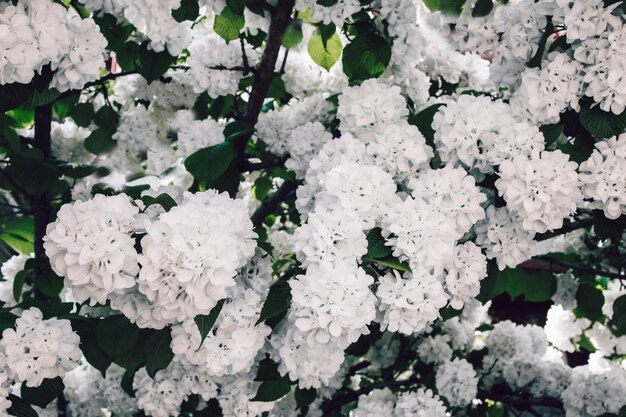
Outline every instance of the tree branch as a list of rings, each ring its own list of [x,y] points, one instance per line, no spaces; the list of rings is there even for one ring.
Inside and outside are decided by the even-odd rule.
[[[541,241],[545,240],[561,235],[566,234],[579,229],[589,227],[594,224],[592,219],[588,219],[586,220],[582,220],[577,222],[573,222],[566,225],[559,229],[541,234],[537,235],[535,238],[536,241]]]
[[[293,180],[284,182],[279,188],[278,190],[264,200],[251,217],[252,222],[255,228],[261,226],[266,217],[273,212],[274,212],[279,205],[281,203],[294,194],[299,184],[298,181]]]
[[[626,280],[626,275],[616,273],[583,265],[578,265],[558,260],[549,256],[537,256],[519,265],[519,267],[528,270],[543,271],[557,273],[564,273],[571,269],[577,272],[588,274],[603,276],[608,278]]]

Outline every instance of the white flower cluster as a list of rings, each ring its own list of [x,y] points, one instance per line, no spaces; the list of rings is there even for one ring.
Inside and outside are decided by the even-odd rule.
[[[603,209],[605,216],[610,219],[616,219],[622,215],[626,214],[626,133],[614,138],[603,141],[596,142],[595,149],[589,159],[580,165],[580,179],[582,183],[582,188],[585,198],[591,199],[594,207]]]
[[[3,331],[0,341],[0,350],[6,358],[7,375],[16,382],[23,382],[29,387],[38,387],[44,379],[58,377],[75,368],[78,360],[82,357],[82,353],[78,346],[80,341],[79,336],[73,332],[69,320],[44,319],[41,311],[34,307],[23,311],[15,324],[15,329],[9,328]]]
[[[430,390],[421,388],[414,392],[408,392],[402,393],[397,396],[387,388],[370,391],[370,393],[361,395],[358,400],[358,407],[350,412],[350,417],[374,417],[379,416],[402,417],[443,417],[447,415],[447,411],[442,401]]]
[[[21,254],[13,256],[3,263],[0,268],[0,272],[2,276],[2,281],[0,281],[0,301],[4,303],[4,307],[14,307],[17,303],[14,296],[14,284],[17,274],[24,269],[26,262],[32,256],[28,256]],[[28,291],[31,287],[25,282],[21,293]]]
[[[623,399],[626,394],[626,387],[618,374],[608,373],[596,374],[591,371],[587,367],[584,366],[575,368],[572,374],[572,382],[562,394],[563,401],[567,417],[588,417],[599,416],[606,413],[612,413],[617,414],[623,405]]]
[[[345,20],[349,18],[355,13],[361,10],[361,3],[357,0],[339,0],[331,5],[322,5],[313,0],[297,0],[296,5],[296,9],[300,11],[305,12],[310,9],[311,11],[311,18],[317,21],[321,21],[325,24],[334,24],[340,28],[343,26]]]
[[[107,297],[113,293],[133,287],[135,283],[135,277],[139,271],[135,241],[130,235],[134,229],[135,216],[140,209],[124,194],[111,197],[96,195],[92,200],[63,205],[57,215],[57,219],[48,225],[44,242],[44,247],[54,272],[65,278],[65,285],[72,290],[74,298],[79,302],[89,301],[92,306],[96,303],[106,304]]]
[[[17,83],[28,83],[48,65],[55,72],[50,86],[62,92],[72,89],[82,88],[84,84],[98,78],[100,69],[104,67],[104,48],[108,44],[92,18],[81,18],[75,10],[47,0],[20,0],[16,5],[10,4],[2,8],[0,16],[0,84]]]
[[[435,374],[437,392],[442,396],[446,398],[450,406],[455,407],[468,405],[476,396],[477,392],[478,378],[471,364],[464,359],[456,359],[442,363],[438,366]]]

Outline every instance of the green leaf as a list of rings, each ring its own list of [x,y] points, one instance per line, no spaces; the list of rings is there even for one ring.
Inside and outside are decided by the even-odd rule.
[[[228,42],[233,40],[238,39],[240,31],[243,29],[245,22],[243,15],[235,14],[230,8],[226,7],[220,14],[215,16],[214,27],[214,31],[225,40]]]
[[[320,5],[325,7],[329,7],[334,5],[339,1],[337,0],[317,0],[317,2],[316,3]]]
[[[8,399],[11,403],[11,406],[7,410],[7,414],[18,417],[38,417],[37,412],[33,409],[31,405],[21,398],[16,396],[12,394],[9,394]]]
[[[52,298],[57,297],[63,288],[64,282],[63,278],[57,275],[48,267],[45,272],[38,276],[35,282],[36,287],[44,294]]]
[[[178,205],[172,197],[165,193],[160,193],[157,197],[147,196],[142,196],[141,199],[147,207],[151,205],[158,204],[167,212]]]
[[[277,380],[267,381],[262,382],[257,391],[255,397],[251,399],[251,401],[268,402],[276,401],[284,396],[290,392],[291,388],[291,382],[287,376],[284,376]]]
[[[548,38],[554,33],[554,27],[549,17],[541,37],[539,41],[538,48],[536,54],[528,61],[527,66],[529,68],[541,68],[541,65],[547,42]]]
[[[626,128],[626,111],[625,111],[618,115],[610,112],[604,112],[597,104],[593,107],[586,106],[581,108],[579,115],[580,121],[584,128],[597,138],[608,138],[623,133]]]
[[[539,129],[544,136],[545,142],[545,147],[547,148],[555,142],[556,142],[563,132],[564,126],[560,124],[549,124],[541,126]]]
[[[261,311],[260,316],[256,324],[262,323],[268,319],[278,316],[287,311],[291,303],[292,296],[288,282],[284,280],[279,280],[271,286],[267,297]]]
[[[35,90],[25,105],[33,108],[38,106],[42,106],[50,103],[60,96],[60,92],[55,88],[48,88],[41,90]]]
[[[148,48],[148,42],[145,42],[140,45],[138,53],[136,57],[136,66],[139,73],[150,83],[156,80],[166,72],[171,65],[175,63],[175,57],[173,57],[166,51],[156,52]]]
[[[0,113],[4,113],[10,110],[14,109],[27,102],[35,90],[29,84],[12,83],[10,84],[0,85]]]
[[[137,66],[136,62],[137,54],[139,53],[140,47],[137,43],[133,42],[125,42],[116,52],[116,59],[118,63],[124,71],[128,71],[135,70]]]
[[[200,182],[210,182],[216,179],[225,173],[235,156],[235,152],[232,145],[228,142],[224,142],[216,145],[198,150],[188,157],[184,162],[187,171],[191,173],[196,180]]]
[[[602,210],[594,210],[593,215],[594,232],[599,239],[615,239],[620,238],[623,232],[626,228],[626,215],[622,215],[616,219],[607,219]]]
[[[307,51],[314,62],[328,71],[339,59],[341,55],[343,46],[339,37],[336,33],[329,37],[325,46],[321,35],[318,30],[310,39],[307,45]]]
[[[436,12],[441,10],[441,1],[439,0],[424,0],[425,5],[426,5],[431,12]]]
[[[381,233],[381,228],[377,227],[370,230],[367,234],[367,238],[368,246],[366,256],[367,258],[374,259],[384,258],[392,254],[392,250],[390,246],[385,245],[386,241]]]
[[[449,15],[457,16],[461,14],[464,5],[466,0],[440,0],[441,11]]]
[[[507,268],[499,272],[499,285],[504,286],[504,291],[508,293],[512,299],[523,296],[525,301],[534,302],[548,301],[556,291],[557,283],[554,274],[542,271],[536,272],[527,271],[521,268]]]
[[[15,315],[7,311],[0,311],[0,334],[5,330],[9,328],[15,328],[15,323],[18,317]]]
[[[14,299],[19,303],[22,293],[23,287],[26,282],[27,276],[32,272],[23,270],[17,273],[14,280],[12,290]]]
[[[186,20],[195,21],[199,14],[199,5],[197,0],[182,0],[179,8],[172,11],[172,15],[177,22],[182,22]]]
[[[21,217],[12,221],[5,226],[4,232],[0,234],[0,238],[13,249],[23,254],[28,255],[34,252],[34,222],[33,217]]]
[[[383,38],[370,30],[357,35],[344,49],[342,60],[344,72],[350,80],[362,80],[378,76],[384,72],[390,62],[391,54],[391,45]]]
[[[244,13],[245,4],[245,0],[226,0],[226,6],[234,13],[238,15],[243,15]]]
[[[169,328],[164,328],[153,333],[148,339],[146,343],[146,366],[145,364],[146,371],[150,377],[154,378],[157,371],[164,369],[169,365],[174,356],[170,346],[172,338]]]
[[[313,403],[316,398],[317,392],[315,388],[303,389],[297,386],[294,395],[296,401],[297,407],[302,408],[308,406]]]
[[[108,42],[107,49],[114,51],[118,51],[123,45],[126,40],[127,40],[134,30],[133,25],[127,23],[124,21],[119,23],[116,17],[107,13],[100,16],[93,16],[94,20],[99,27],[101,32]]]
[[[208,334],[212,329],[220,313],[226,299],[220,299],[207,315],[197,315],[194,319],[200,333],[201,337],[201,342],[198,348],[199,349],[202,345],[205,339]]]
[[[268,98],[274,98],[281,101],[285,100],[287,95],[286,90],[285,84],[283,80],[280,76],[274,76],[270,84],[267,95]]]
[[[626,334],[626,295],[622,295],[616,299],[613,303],[613,314],[611,322],[615,327],[622,335]]]
[[[227,124],[224,129],[223,133],[227,141],[232,141],[238,138],[251,135],[254,131],[254,127],[248,123],[243,121],[237,121],[237,120]]]
[[[66,163],[62,163],[56,166],[60,171],[62,175],[73,179],[77,179],[86,177],[98,171],[99,167],[83,164]]]
[[[71,319],[72,328],[80,335],[80,348],[88,362],[94,367],[100,371],[104,378],[106,375],[106,371],[112,362],[102,349],[98,345],[96,333],[96,327],[98,320]]]
[[[394,269],[405,272],[411,272],[410,267],[405,263],[400,261],[394,257],[390,256],[383,258],[379,259],[375,259],[374,262],[388,267]]]
[[[91,133],[84,141],[84,145],[87,151],[94,154],[98,155],[110,153],[117,145],[117,141],[115,141],[112,137],[111,131],[107,129],[103,128],[98,128]]]
[[[240,173],[235,164],[231,164],[224,173],[219,177],[211,182],[206,183],[207,187],[214,189],[220,192],[227,192],[231,198],[235,198],[239,188],[241,178]]]
[[[486,16],[492,11],[493,7],[493,5],[492,0],[477,0],[472,11],[472,16],[475,17],[482,17]]]
[[[88,127],[91,123],[93,119],[95,114],[94,109],[92,103],[77,103],[69,112],[69,116],[73,119],[76,124],[81,127]]]
[[[255,180],[254,185],[253,191],[256,199],[262,201],[267,195],[269,191],[272,187],[272,183],[271,179],[265,176],[261,176]]]
[[[62,394],[65,387],[61,377],[57,377],[53,379],[44,379],[40,385],[36,387],[29,387],[25,384],[22,385],[21,392],[22,399],[31,404],[39,407],[44,408],[53,401],[61,394]]]
[[[25,189],[27,193],[34,195],[47,190],[55,183],[60,176],[60,172],[53,166],[42,159],[41,155],[36,152],[33,148],[17,154],[12,157],[10,166],[6,168],[6,172],[13,180],[16,184]]]
[[[282,46],[288,49],[292,48],[298,45],[303,39],[302,24],[302,20],[294,19],[289,25],[286,30],[282,38],[281,42]]]
[[[96,328],[96,336],[99,347],[106,353],[109,358],[113,359],[132,348],[136,341],[138,336],[138,327],[132,323],[124,315],[115,315],[106,318],[100,321]]]
[[[581,284],[576,292],[577,308],[576,307],[578,313],[587,318],[594,321],[601,319],[603,315],[602,310],[604,302],[604,297],[601,290],[589,284]]]
[[[119,116],[117,112],[110,106],[105,105],[100,108],[95,114],[94,119],[95,123],[100,127],[105,129],[113,133],[116,129],[119,120]]]

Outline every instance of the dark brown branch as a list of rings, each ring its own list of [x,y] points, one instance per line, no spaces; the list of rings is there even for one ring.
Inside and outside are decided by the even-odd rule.
[[[251,172],[260,170],[265,169],[274,168],[283,166],[288,157],[281,157],[281,158],[260,162],[254,162],[244,161],[241,166],[241,172]]]
[[[604,270],[583,265],[578,265],[558,260],[549,256],[537,256],[519,265],[519,267],[528,270],[543,271],[557,273],[561,273],[566,272],[571,269],[571,270],[582,273],[602,276],[614,279],[626,280],[626,275],[619,274]]]
[[[284,182],[279,188],[278,190],[264,200],[251,217],[252,222],[255,228],[261,226],[266,217],[270,214],[273,213],[280,204],[294,194],[299,184],[298,181],[293,180]]]
[[[570,223],[557,230],[547,232],[536,236],[534,240],[541,241],[546,240],[557,236],[566,234],[579,229],[584,228],[590,227],[593,223],[593,219],[584,220]]]

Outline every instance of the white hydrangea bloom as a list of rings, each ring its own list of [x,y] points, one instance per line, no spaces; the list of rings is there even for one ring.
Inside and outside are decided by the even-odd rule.
[[[0,84],[7,84],[15,82],[23,83],[27,83],[31,81],[35,74],[35,69],[40,63],[43,58],[38,46],[38,42],[34,31],[30,24],[30,20],[24,9],[23,4],[19,3],[16,5],[8,5],[0,14]]]
[[[582,335],[584,329],[589,325],[589,321],[586,319],[577,320],[572,312],[564,309],[561,305],[552,305],[547,313],[546,323],[544,327],[547,339],[550,343],[558,349],[567,352],[573,352],[575,348],[574,342]]]
[[[0,415],[8,416],[7,409],[11,406],[12,402],[8,398],[9,394],[13,393],[10,385],[12,381],[8,377],[7,373],[3,368],[0,372]],[[2,356],[0,359],[0,363],[4,364],[7,359]]]
[[[560,305],[567,310],[572,310],[577,306],[576,295],[578,287],[578,282],[574,275],[569,271],[561,274],[555,274],[557,281],[557,289],[551,298],[554,303]]]
[[[305,274],[297,276],[295,280],[289,281],[292,297],[292,310],[295,317],[294,325],[300,330],[309,334],[319,343],[327,343],[331,341],[343,348],[356,341],[360,335],[368,333],[367,326],[376,316],[375,297],[368,287],[374,283],[373,279],[354,263],[342,264],[323,263],[309,265]]]
[[[452,407],[463,406],[469,405],[476,396],[477,392],[478,378],[471,364],[464,359],[455,359],[440,364],[437,368],[435,378],[437,391],[439,395],[445,397]]]
[[[408,274],[407,279],[403,278],[395,271],[380,278],[376,295],[379,300],[379,316],[378,320],[383,328],[393,332],[399,332],[405,334],[411,334],[421,330],[439,317],[439,309],[444,308],[448,301],[448,297],[445,293],[441,283],[437,278],[424,269],[413,269],[413,274]]]
[[[24,269],[26,261],[32,257],[23,254],[19,254],[13,256],[3,263],[0,268],[0,272],[3,280],[0,283],[0,301],[4,302],[4,307],[14,307],[17,303],[14,297],[13,286],[14,288],[14,280],[18,273]],[[31,287],[27,284],[24,284],[23,293]]]
[[[236,284],[234,278],[238,269],[245,265],[254,252],[256,236],[245,205],[241,200],[233,200],[226,194],[211,190],[195,194],[186,193],[182,204],[159,216],[158,221],[145,223],[147,235],[141,239],[143,254],[138,257],[142,267],[138,276],[139,289],[154,305],[161,309],[162,316],[172,322],[194,317],[198,314],[208,314],[218,301],[227,296],[226,289]]]
[[[344,133],[349,132],[357,133],[362,128],[385,122],[392,123],[396,122],[408,115],[408,110],[405,99],[403,98],[399,87],[386,85],[379,82],[375,79],[368,79],[359,86],[349,87],[345,88],[339,98],[339,106],[337,115],[341,123],[340,128]]]
[[[216,145],[225,141],[223,130],[223,126],[219,123],[211,119],[204,120],[194,120],[181,127],[178,132],[177,149],[176,156],[180,158],[186,158],[195,152],[203,148]]]
[[[626,214],[626,133],[617,137],[613,137],[604,141],[600,141],[595,144],[595,149],[589,159],[581,163],[579,176],[585,198],[593,199],[593,207],[603,209],[605,216],[610,219],[616,219],[622,215]]]
[[[459,236],[468,232],[477,221],[484,219],[485,213],[481,205],[488,199],[476,185],[474,177],[468,175],[464,169],[447,166],[441,169],[424,171],[416,178],[410,179],[408,186],[412,190],[411,195],[416,199],[421,199],[445,215],[455,221]]]
[[[278,369],[281,375],[288,374],[291,380],[298,380],[300,388],[318,388],[329,383],[332,377],[339,371],[344,359],[344,350],[335,343],[321,343],[315,340],[315,334],[301,331],[294,324],[295,318],[291,313],[281,326],[278,332],[274,332],[270,340],[271,346],[270,354],[273,360],[279,363]]]
[[[402,118],[396,122],[388,123],[377,123],[371,128],[360,131],[358,135],[359,140],[364,141],[367,145],[367,154],[372,156],[375,164],[394,176],[397,181],[401,181],[409,177],[417,175],[418,172],[428,168],[428,163],[433,155],[432,148],[426,144],[425,139],[417,127],[410,124]]]
[[[78,335],[73,332],[69,320],[60,320],[55,318],[44,320],[40,310],[33,307],[22,312],[15,324],[15,329],[11,328],[4,330],[0,344],[0,348],[5,354],[9,377],[18,382],[23,382],[29,387],[36,387],[42,384],[43,379],[61,376],[77,366],[77,361],[83,356],[79,347],[80,339]]]
[[[454,256],[450,259],[445,267],[445,287],[450,297],[450,306],[458,310],[462,308],[464,304],[472,299],[480,293],[480,281],[487,276],[487,261],[485,255],[482,254],[480,248],[470,241],[463,244],[455,246]]]
[[[309,8],[311,11],[311,17],[313,20],[320,21],[326,24],[334,23],[337,27],[341,28],[345,20],[349,18],[355,13],[361,10],[361,3],[357,0],[340,0],[329,6],[324,6],[319,4],[314,0],[296,0],[296,9],[303,12],[307,11]]]
[[[567,417],[589,417],[598,416],[607,413],[618,413],[620,409],[624,404],[624,399],[626,396],[626,387],[616,374],[608,372],[600,374],[591,373],[586,367],[578,367],[573,369],[572,378],[572,382],[562,394],[563,402]]]
[[[420,343],[417,350],[420,360],[428,364],[437,364],[452,360],[453,351],[450,345],[451,340],[449,335],[440,335],[442,334],[424,338]]]
[[[393,417],[443,417],[447,415],[446,409],[442,401],[431,390],[420,388],[414,392],[405,392],[400,394],[397,399],[396,405],[394,410]]]
[[[399,205],[400,198],[395,194],[396,185],[392,177],[377,166],[364,165],[351,162],[347,162],[329,170],[320,180],[322,191],[316,196],[316,210],[327,210],[338,209],[355,213],[361,221],[364,229],[371,229],[389,208]]]
[[[304,177],[310,161],[319,151],[324,144],[332,139],[332,134],[326,131],[324,126],[319,122],[309,122],[293,129],[286,144],[289,155],[289,159],[285,162],[285,166],[289,169],[295,172],[297,177],[302,178]]]
[[[99,14],[98,12],[104,13],[108,13],[114,16],[122,16],[125,8],[128,7],[129,0],[83,0],[82,4],[84,5],[87,10],[93,13]]]
[[[369,417],[392,416],[396,398],[392,391],[388,388],[376,389],[366,394],[359,395],[357,408],[351,411],[349,415],[351,417]]]
[[[80,201],[62,206],[57,215],[57,219],[48,225],[44,239],[44,247],[54,272],[65,278],[64,283],[71,290],[77,302],[89,301],[92,306],[96,303],[105,304],[108,296],[115,292],[133,287],[135,283],[135,277],[139,271],[134,239],[130,236],[134,227],[135,216],[140,209],[124,194],[108,197],[100,194],[85,202]]]
[[[297,256],[303,267],[320,262],[341,263],[348,263],[355,261],[367,252],[367,240],[358,217],[353,213],[340,210],[333,211],[317,211],[309,215],[306,223],[296,229],[290,239]]]
[[[534,256],[536,252],[536,245],[533,239],[535,235],[534,231],[529,231],[523,228],[522,221],[517,214],[510,211],[505,207],[501,207],[489,206],[486,211],[486,216],[485,220],[477,224],[475,230],[477,234],[476,243],[480,246],[486,249],[486,254],[489,259],[496,259],[499,269],[503,271],[506,267],[513,268]]]
[[[254,417],[262,415],[266,412],[270,411],[274,408],[275,402],[251,401],[256,395],[260,383],[253,380],[257,372],[255,371],[248,373],[243,373],[232,376],[225,377],[222,382],[219,393],[216,397],[220,405],[224,417]]]
[[[194,38],[189,47],[190,55],[187,59],[193,81],[193,88],[196,93],[207,92],[210,97],[214,98],[225,95],[236,93],[239,81],[244,77],[244,72],[235,68],[242,68],[244,64],[241,47],[238,42],[226,43],[219,35],[212,33],[208,33],[203,36]],[[257,57],[250,45],[246,44],[245,52],[250,66],[256,65]],[[226,69],[217,69],[221,67]]]
[[[170,318],[164,315],[164,311],[154,306],[143,293],[139,292],[136,284],[134,287],[123,292],[109,295],[110,305],[112,309],[119,311],[132,322],[141,328],[146,328],[161,329],[170,323]]]
[[[71,119],[67,118],[63,123],[52,121],[51,134],[51,140],[52,152],[55,157],[60,160],[67,161],[78,164],[86,164],[92,162],[96,156],[87,151],[84,146],[84,140],[91,134],[91,130],[82,127],[78,127]]]
[[[601,34],[606,31],[609,23],[616,20],[616,16],[612,16],[611,13],[615,7],[614,5],[606,7],[602,0],[596,0],[586,1],[584,4],[579,2],[564,0],[556,1],[564,13],[563,18],[563,23],[566,28],[566,34],[568,42],[572,43],[577,40],[583,40]]]
[[[508,208],[518,213],[523,222],[522,225],[524,229],[538,233],[542,233],[562,227],[564,219],[575,212],[577,204],[581,202],[583,197],[578,185],[577,163],[569,160],[569,156],[559,150],[551,152],[545,151],[534,154],[530,159],[525,156],[517,156],[510,160],[504,161],[499,168],[499,178],[495,183],[497,190],[507,203]]]

